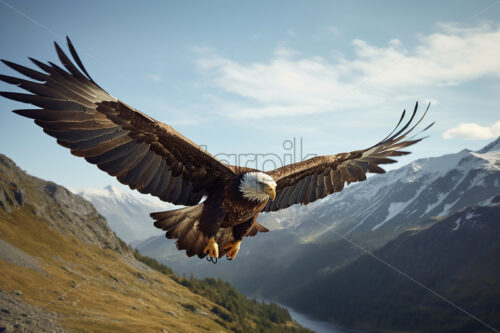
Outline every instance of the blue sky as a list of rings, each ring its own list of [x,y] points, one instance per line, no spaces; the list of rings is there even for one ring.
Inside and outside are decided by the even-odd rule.
[[[302,139],[303,154],[330,154],[368,147],[384,137],[393,127],[403,108],[411,109],[415,101],[433,101],[427,123],[436,121],[428,139],[412,148],[413,154],[400,160],[398,167],[414,159],[455,152],[464,148],[479,149],[500,134],[500,3],[496,1],[428,1],[412,2],[392,1],[350,2],[322,1],[159,1],[142,2],[122,1],[22,1],[0,0],[0,58],[28,65],[27,55],[45,61],[57,61],[52,42],[69,35],[79,50],[81,58],[94,79],[110,93],[130,105],[170,125],[214,154],[227,153],[273,153],[281,156],[289,152],[282,147],[285,140]],[[118,182],[58,145],[29,120],[13,114],[10,110],[27,106],[1,98],[0,103],[0,152],[10,157],[31,174],[74,188],[95,188]],[[1,63],[0,73],[12,75],[12,71]],[[0,83],[0,90],[12,91],[16,88]]]

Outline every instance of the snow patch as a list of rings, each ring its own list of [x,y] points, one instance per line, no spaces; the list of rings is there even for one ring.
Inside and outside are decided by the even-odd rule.
[[[438,157],[434,157],[419,159],[409,164],[410,169],[412,172],[421,174],[422,172],[427,173],[433,174],[437,176],[445,175],[447,173],[451,170],[456,168],[461,159],[470,155],[472,153],[466,149],[454,154],[449,154]]]
[[[483,162],[483,166],[481,166],[485,169],[490,170],[496,171],[494,170],[500,171],[500,151],[489,151],[491,152],[483,153],[484,154],[478,153],[470,153],[474,156],[482,160]]]
[[[450,203],[444,205],[443,210],[436,216],[444,216],[448,214],[451,207],[453,207],[460,199],[460,197],[454,201]]]
[[[468,220],[480,215],[474,214],[474,212],[468,212],[466,215],[465,219]]]
[[[494,207],[500,205],[500,202],[498,200],[498,196],[496,196],[489,198],[490,199],[484,201],[479,204],[480,207]],[[496,203],[495,201],[496,199]]]
[[[431,204],[428,205],[425,211],[422,215],[423,216],[427,214],[433,209],[440,204],[441,204],[444,199],[447,195],[448,194],[440,193],[439,192],[438,197],[435,203]]]
[[[455,226],[452,230],[452,231],[456,231],[458,230],[460,226],[461,218],[457,219],[455,222]]]
[[[397,202],[393,203],[390,203],[389,207],[388,208],[388,214],[384,221],[376,225],[372,228],[372,232],[376,230],[388,221],[398,214],[407,206],[409,202]]]

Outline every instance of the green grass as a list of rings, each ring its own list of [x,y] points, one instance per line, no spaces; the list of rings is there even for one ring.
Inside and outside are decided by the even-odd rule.
[[[145,264],[151,268],[165,275],[175,276],[174,275],[174,273],[171,268],[165,265],[160,263],[156,260],[152,258],[142,255],[136,248],[133,252],[134,257],[139,261]]]
[[[157,271],[163,274],[171,276],[173,280],[186,287],[193,292],[219,305],[212,307],[211,312],[216,315],[223,321],[225,326],[236,332],[311,332],[310,330],[300,327],[294,323],[288,311],[274,303],[267,303],[249,299],[241,293],[236,290],[232,285],[220,279],[208,278],[204,279],[186,278],[182,278],[178,276],[167,266],[152,258],[142,255],[138,250],[134,250],[134,254],[135,258]],[[196,307],[191,304],[183,304],[182,306],[192,312],[196,312]]]

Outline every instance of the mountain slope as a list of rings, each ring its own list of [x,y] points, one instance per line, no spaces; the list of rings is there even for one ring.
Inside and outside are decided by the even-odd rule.
[[[500,194],[483,202],[461,210],[425,229],[408,231],[375,252],[374,255],[451,301],[493,327],[500,328],[500,262]],[[287,300],[293,307],[338,323],[360,329],[392,331],[459,332],[483,332],[491,329],[457,309],[369,255],[364,255],[357,260],[333,272],[325,272],[312,282],[301,288]]]
[[[128,243],[144,239],[154,235],[162,234],[161,230],[154,228],[152,219],[148,216],[152,212],[172,209],[175,205],[159,201],[147,200],[149,196],[143,195],[144,198],[137,197],[128,192],[109,185],[102,189],[86,189],[77,193],[78,195],[91,202],[100,214],[105,217],[111,229],[123,240]]]
[[[257,303],[246,299],[229,285],[222,285],[208,281],[189,280],[198,287],[191,286],[168,269],[152,260],[135,253],[110,230],[106,222],[89,202],[58,185],[27,175],[5,156],[0,155],[0,272],[0,331],[41,332],[152,332],[249,331],[306,332],[292,320],[287,311],[276,306]],[[218,290],[219,298],[203,292],[203,288]],[[229,303],[238,307],[239,311],[232,311]],[[223,296],[225,303],[219,299]]]

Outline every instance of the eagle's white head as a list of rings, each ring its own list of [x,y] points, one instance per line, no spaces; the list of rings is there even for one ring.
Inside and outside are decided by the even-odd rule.
[[[242,193],[244,197],[250,200],[259,201],[264,201],[269,198],[274,199],[276,195],[276,183],[272,177],[262,172],[250,172],[244,174],[239,185],[239,189]]]

